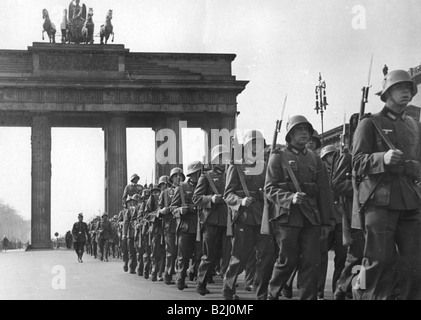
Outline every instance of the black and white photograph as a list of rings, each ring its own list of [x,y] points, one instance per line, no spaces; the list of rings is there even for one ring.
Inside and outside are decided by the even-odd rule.
[[[0,39],[0,238],[0,300],[161,300],[160,317],[256,317],[268,307],[259,300],[421,300],[421,95],[417,93],[421,83],[421,2],[417,0],[120,0],[1,0]]]

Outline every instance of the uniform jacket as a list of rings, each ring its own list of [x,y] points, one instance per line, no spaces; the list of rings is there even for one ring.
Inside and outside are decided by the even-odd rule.
[[[163,220],[163,225],[165,233],[166,232],[175,233],[176,231],[176,225],[177,223],[176,218],[171,211],[171,202],[174,195],[175,189],[173,188],[168,188],[164,190],[160,193],[160,194],[158,202],[158,210],[160,210],[167,207],[170,208],[170,212],[169,213],[165,215],[161,215]]]
[[[231,164],[226,171],[226,185],[224,195],[224,200],[231,210],[232,214],[232,222],[240,222],[249,225],[261,225],[264,202],[263,191],[265,179],[266,166],[259,175],[251,174],[251,170],[252,165],[242,164]],[[236,165],[243,173],[246,185],[250,195],[254,200],[250,207],[244,207],[241,205],[242,199],[246,197],[245,192],[242,187]]]
[[[199,214],[200,223],[202,224],[227,227],[227,219],[228,209],[227,205],[224,201],[218,204],[212,203],[212,197],[215,193],[210,185],[209,179],[212,179],[219,195],[223,195],[225,190],[225,182],[226,176],[225,172],[221,174],[217,174],[213,171],[209,171],[202,175],[199,179],[193,195],[193,201],[196,206],[200,207]]]
[[[118,221],[122,223],[122,236],[125,236],[129,238],[134,238],[135,230],[135,223],[137,219],[137,208],[135,208],[134,212],[131,212],[130,209],[125,209],[121,211],[120,212],[118,219]]]
[[[353,198],[353,187],[351,178],[352,172],[352,155],[349,153],[345,153],[334,158],[333,167],[331,178],[331,186],[334,193],[336,197],[343,197],[345,200],[345,206],[344,210],[348,219],[351,219],[351,214]]]
[[[163,233],[162,220],[158,213],[158,200],[160,199],[152,194],[151,195],[146,204],[146,208],[147,220],[149,221],[149,225],[150,227],[149,232],[156,234],[161,234]]]
[[[97,224],[96,229],[97,234],[99,234],[99,235],[98,239],[109,240],[112,238],[112,227],[111,222],[107,220],[103,222],[101,219]]]
[[[354,136],[353,156],[352,164],[357,180],[354,190],[355,194],[353,213],[358,212],[358,206],[366,201],[372,188],[380,177],[382,178],[373,195],[368,202],[368,205],[379,206],[397,210],[411,210],[421,207],[421,192],[415,182],[421,180],[420,174],[421,170],[420,165],[421,158],[420,145],[421,124],[408,116],[401,114],[397,114],[385,107],[380,113],[372,115],[381,125],[382,129],[396,148],[403,152],[401,164],[386,166],[383,159],[384,155],[389,149],[386,143],[381,139],[374,126],[371,118],[365,118],[359,123]]]
[[[301,151],[289,145],[288,147],[281,150],[289,161],[302,190],[308,195],[309,200],[297,205],[292,203],[293,197],[296,192],[294,185],[282,163],[280,154],[272,154],[269,159],[266,177],[265,190],[267,198],[275,205],[275,210],[267,211],[274,216],[269,217],[268,221],[277,220],[281,223],[291,226],[300,227],[304,226],[304,216],[313,225],[330,225],[331,210],[328,192],[332,192],[330,190],[327,175],[323,168],[323,164],[319,156],[310,150],[305,148]]]
[[[139,184],[129,183],[125,188],[123,192],[122,201],[123,205],[125,205],[125,202],[127,198],[127,196],[132,196],[135,194],[142,194],[143,188],[143,186]]]
[[[84,222],[83,221],[81,222],[77,221],[79,222],[74,223],[72,230],[73,240],[73,242],[85,242],[89,239],[90,235],[89,234],[88,225]]]
[[[179,232],[190,233],[197,233],[197,208],[194,204],[192,199],[195,187],[192,184],[190,178],[186,181],[181,183],[176,189],[170,205],[172,211],[177,218],[177,228]],[[185,204],[189,206],[187,214],[182,215],[182,201],[181,197],[180,188],[183,189]]]

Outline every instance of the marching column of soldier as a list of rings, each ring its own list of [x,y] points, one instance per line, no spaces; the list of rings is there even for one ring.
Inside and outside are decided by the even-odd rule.
[[[378,93],[385,106],[379,113],[362,115],[351,124],[349,149],[337,148],[332,145],[322,146],[313,125],[302,115],[291,116],[286,129],[286,147],[272,146],[268,148],[261,132],[253,129],[245,134],[241,161],[233,161],[232,146],[218,145],[212,149],[209,169],[199,161],[190,162],[184,175],[182,168],[173,168],[168,176],[160,177],[157,185],[143,186],[138,184],[139,176],[135,173],[122,194],[123,209],[109,220],[107,213],[89,222],[87,229],[86,249],[89,254],[107,262],[109,255],[123,259],[123,270],[156,281],[161,281],[182,291],[187,287],[186,278],[196,281],[196,292],[202,296],[211,293],[207,287],[217,273],[223,278],[221,294],[225,300],[238,299],[236,292],[238,276],[244,272],[249,291],[254,291],[257,299],[277,300],[281,296],[292,298],[292,283],[296,274],[299,299],[324,299],[329,250],[334,251],[334,268],[331,288],[334,300],[357,299],[421,299],[421,124],[405,114],[405,109],[418,90],[407,71],[395,70],[385,75],[382,91]],[[81,261],[81,253],[79,244],[77,254]],[[75,232],[82,228],[75,224]]]

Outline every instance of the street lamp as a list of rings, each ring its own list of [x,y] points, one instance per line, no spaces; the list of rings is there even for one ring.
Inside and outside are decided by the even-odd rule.
[[[324,146],[324,140],[323,133],[324,135],[323,119],[323,115],[327,105],[328,105],[326,97],[326,84],[324,80],[322,82],[322,77],[320,71],[319,73],[319,83],[316,87],[315,89],[316,99],[316,105],[315,109],[314,109],[318,115],[320,111],[321,119],[321,138],[322,146]]]

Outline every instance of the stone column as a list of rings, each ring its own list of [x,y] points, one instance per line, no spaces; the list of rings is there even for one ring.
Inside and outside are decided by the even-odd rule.
[[[160,176],[165,175],[169,175],[171,170],[175,167],[179,167],[183,168],[182,151],[181,131],[180,124],[180,118],[176,116],[170,116],[164,120],[156,123],[153,128],[155,132],[155,150],[160,149],[160,146],[164,144],[169,147],[168,152],[174,151],[176,153],[173,155],[174,163],[159,163],[159,159],[155,158],[155,181],[153,183],[157,182]],[[157,141],[162,139],[166,135],[165,141]],[[166,153],[165,156],[171,159],[171,156]],[[164,132],[160,130],[167,129],[168,131]]]
[[[31,135],[32,157],[32,163],[31,174],[32,178],[31,185],[32,190],[31,209],[31,248],[35,249],[52,248],[51,239],[51,128],[48,116],[44,115],[37,115],[32,118],[32,131]]]
[[[124,116],[116,115],[110,117],[104,130],[105,158],[105,210],[110,217],[119,213],[122,208],[122,197],[125,186],[128,184],[127,177],[126,129],[126,120]]]

